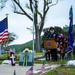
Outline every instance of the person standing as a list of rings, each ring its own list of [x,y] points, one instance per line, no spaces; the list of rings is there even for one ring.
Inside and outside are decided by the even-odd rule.
[[[55,31],[54,27],[50,27],[49,32],[49,34],[45,37],[48,38],[52,38],[57,42],[58,35],[55,33]],[[57,53],[57,49],[55,48],[51,49],[47,49],[50,50],[52,61],[57,61],[57,56],[58,58]],[[47,53],[48,53],[48,52],[47,51]]]
[[[51,52],[48,48],[48,50],[46,50],[45,54],[46,60],[50,60],[50,56]]]

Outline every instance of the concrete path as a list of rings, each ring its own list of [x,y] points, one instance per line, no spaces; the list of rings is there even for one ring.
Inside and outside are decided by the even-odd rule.
[[[17,63],[16,66],[13,66],[5,64],[1,64],[0,67],[0,75],[14,75],[14,69],[16,71],[16,75],[25,75],[28,69],[30,69],[31,66],[19,66]],[[43,71],[41,69],[42,64],[34,64],[33,69],[33,71],[34,75],[40,75],[48,70],[52,70],[51,69],[59,67],[60,65],[47,66],[49,65],[47,64],[46,63],[45,69],[47,70]]]

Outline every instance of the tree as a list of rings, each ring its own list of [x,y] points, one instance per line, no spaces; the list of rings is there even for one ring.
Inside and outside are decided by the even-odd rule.
[[[8,37],[9,35],[8,40],[8,44],[9,44],[18,38],[18,36],[16,34],[12,33],[8,33]]]
[[[14,14],[15,13],[27,16],[32,22],[34,18],[35,35],[36,43],[36,51],[40,52],[39,51],[41,50],[40,43],[40,38],[42,30],[44,26],[45,21],[48,10],[49,12],[50,7],[51,7],[57,4],[59,0],[56,0],[52,2],[52,0],[31,0],[27,0],[28,3],[26,3],[23,7],[24,0],[11,0],[13,5],[14,10]],[[2,4],[1,7],[2,9],[5,5],[7,1],[8,3],[8,0],[0,0]],[[40,2],[42,6],[41,5],[41,9],[39,9],[40,7],[39,6]],[[29,10],[26,10],[25,7],[25,6],[26,4],[26,8]],[[34,11],[34,17],[33,14],[33,9]],[[30,12],[28,13],[27,11],[28,11]],[[32,2],[34,1],[34,3]],[[34,10],[33,8],[34,6]],[[22,3],[22,1],[23,1],[23,2]],[[25,2],[26,2],[26,1],[25,0]],[[42,11],[42,12],[41,13],[41,11]],[[39,20],[38,21],[38,19],[39,19]]]
[[[5,49],[8,45],[9,44],[18,38],[16,34],[12,33],[8,33],[8,41],[3,41],[2,45],[2,49],[3,47]]]

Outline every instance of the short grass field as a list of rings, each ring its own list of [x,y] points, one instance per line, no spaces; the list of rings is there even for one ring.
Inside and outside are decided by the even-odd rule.
[[[7,54],[2,54],[0,57],[0,59],[3,59],[1,60],[0,61],[0,65],[1,64],[3,60],[4,59],[8,59],[9,53],[5,53]],[[16,63],[19,63],[20,55],[21,54],[15,53],[15,57],[16,55],[17,59],[15,59]],[[63,61],[59,60],[56,62],[54,63],[57,64],[63,64],[67,62],[67,60]],[[42,64],[44,62],[41,60],[34,60],[34,63],[38,64]],[[43,53],[41,52],[39,53],[34,53],[34,56],[43,56]],[[52,61],[46,61],[46,64],[48,64]]]
[[[75,66],[71,66],[65,67],[67,66],[62,66],[58,68],[48,72],[42,75],[75,75]]]
[[[42,75],[75,75],[75,66],[69,66],[67,67],[62,64],[64,64],[69,60],[62,60],[61,62],[60,58],[57,62],[54,62],[54,64],[61,64],[62,66],[58,68],[51,71],[47,72],[44,74]],[[2,54],[0,57],[0,59],[7,59],[9,55],[7,52],[6,54]],[[17,60],[14,60],[17,62],[15,63],[19,63],[20,54],[16,53],[15,52],[15,56],[17,56]],[[43,64],[43,61],[41,60],[34,60],[34,63],[39,64]],[[44,54],[42,53],[35,53],[34,56],[42,56]],[[46,64],[48,64],[52,61],[46,61]],[[0,60],[0,64],[1,64],[3,60]]]
[[[7,57],[11,54],[7,53],[4,53],[6,54],[1,54],[0,58],[1,59],[2,59],[2,60],[1,60],[0,60],[0,64],[1,64],[3,60],[3,59],[7,59],[9,58]],[[20,58],[20,54],[18,53],[13,54],[17,57],[17,59],[15,59],[16,63],[18,63]],[[44,54],[41,52],[39,53],[34,53],[34,56],[42,56]],[[39,63],[39,62],[38,61],[38,63]]]

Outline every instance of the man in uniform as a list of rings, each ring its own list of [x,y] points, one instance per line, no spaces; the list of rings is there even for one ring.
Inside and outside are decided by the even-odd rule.
[[[58,36],[55,32],[55,31],[54,27],[50,27],[49,32],[49,34],[45,37],[48,38],[53,38],[56,42],[58,37]],[[47,52],[48,56],[49,55],[50,52],[51,54],[52,61],[57,61],[57,49],[55,48],[56,49],[52,48],[54,49],[48,49],[49,51],[49,54],[48,52],[47,50]],[[46,54],[46,56],[47,56],[47,55]],[[50,56],[49,57],[50,59]]]

